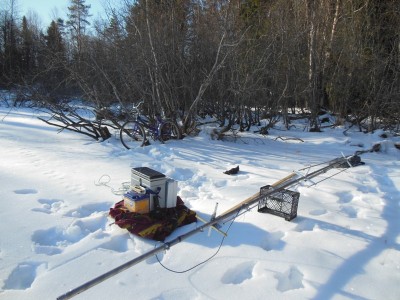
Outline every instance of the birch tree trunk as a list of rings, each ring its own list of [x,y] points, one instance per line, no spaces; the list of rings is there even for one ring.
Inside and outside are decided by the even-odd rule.
[[[317,118],[318,107],[319,85],[319,76],[317,70],[318,59],[317,54],[317,44],[316,46],[317,38],[316,13],[317,6],[316,3],[317,0],[307,0],[307,16],[309,28],[308,46],[309,56],[309,63],[308,78],[309,82],[308,86],[309,92],[309,101],[308,106],[311,112],[310,121],[310,130],[319,131],[318,125]]]
[[[153,42],[150,25],[149,17],[149,13],[148,0],[145,0],[146,12],[146,24],[147,28],[150,47],[153,59],[154,59],[154,77],[152,81],[153,88],[155,93],[153,96],[153,99],[157,107],[156,111],[160,112],[162,117],[165,117],[165,114],[162,108],[163,107],[161,102],[160,89],[160,76],[159,65]],[[150,76],[153,69],[149,68]]]

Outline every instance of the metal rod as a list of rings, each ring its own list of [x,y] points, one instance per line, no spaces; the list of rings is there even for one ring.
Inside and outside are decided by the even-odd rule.
[[[197,233],[203,231],[207,228],[223,222],[226,219],[238,215],[240,211],[259,201],[260,196],[259,192],[243,201],[206,223],[186,233],[181,235],[174,239],[159,246],[113,269],[58,297],[57,300],[62,300],[69,299],[121,272],[158,253],[164,251]],[[270,196],[283,190],[286,188],[304,180],[310,179],[326,172],[331,169],[339,166],[350,159],[352,156],[340,157],[329,162],[327,166],[305,175],[296,178],[297,173],[292,173],[289,175],[271,185],[273,188],[262,195],[263,197]]]
[[[123,264],[105,273],[66,293],[58,297],[57,300],[69,299],[96,285],[117,274],[131,267],[160,252],[167,250],[171,247],[197,233],[202,231],[209,226],[209,222],[174,239],[169,242],[163,244]],[[215,224],[216,222],[212,223]]]
[[[221,230],[214,226],[210,226],[210,229],[213,229],[219,233],[226,237],[227,235],[227,233],[222,231],[223,230]],[[204,219],[198,215],[196,215],[196,218],[205,224],[208,222],[208,221]]]

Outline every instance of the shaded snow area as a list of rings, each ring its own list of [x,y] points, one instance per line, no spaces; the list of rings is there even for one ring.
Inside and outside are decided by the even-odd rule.
[[[272,184],[296,170],[369,148],[376,142],[382,142],[381,151],[361,155],[365,165],[354,167],[328,179],[340,170],[335,169],[293,188],[300,193],[298,217],[289,222],[280,217],[251,210],[235,219],[217,255],[207,262],[185,273],[174,273],[162,267],[158,261],[171,270],[182,271],[208,259],[217,252],[222,236],[216,231],[198,233],[165,251],[132,267],[78,295],[73,299],[233,299],[399,299],[400,291],[400,151],[395,148],[396,137],[381,138],[380,133],[366,134],[349,130],[345,137],[343,128],[326,129],[321,133],[306,133],[300,125],[288,131],[273,129],[265,136],[248,133],[235,141],[211,141],[209,128],[204,128],[199,136],[128,150],[124,149],[115,135],[105,142],[95,142],[82,135],[65,131],[60,132],[37,119],[38,112],[27,109],[11,109],[2,107],[0,113],[0,299],[54,299],[90,280],[160,245],[156,242],[135,237],[113,224],[108,215],[109,209],[123,197],[113,193],[130,180],[131,167],[150,167],[178,181],[178,194],[188,207],[205,219],[209,219],[218,201],[217,215],[257,192],[262,186]],[[200,226],[194,223],[177,229],[168,239],[172,239]],[[222,172],[239,165],[241,169],[237,175],[227,175]],[[230,223],[226,223],[221,230],[227,230]]]

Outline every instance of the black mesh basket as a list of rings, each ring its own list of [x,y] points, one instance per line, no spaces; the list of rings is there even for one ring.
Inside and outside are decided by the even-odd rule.
[[[282,217],[286,220],[289,221],[293,219],[297,216],[297,211],[300,193],[284,189],[278,192],[268,195],[273,187],[269,185],[260,188],[260,197],[258,205],[258,211],[264,213],[268,213]]]

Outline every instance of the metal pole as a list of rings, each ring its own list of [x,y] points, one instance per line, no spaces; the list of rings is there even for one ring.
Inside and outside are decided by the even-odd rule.
[[[259,192],[243,201],[237,205],[213,219],[199,227],[186,233],[181,235],[174,239],[139,256],[93,279],[78,287],[73,289],[57,298],[57,300],[62,300],[69,299],[121,272],[156,254],[162,251],[164,251],[197,233],[203,231],[207,228],[216,224],[221,223],[226,219],[239,214],[240,211],[259,201]],[[352,156],[347,157],[341,157],[328,162],[328,165],[320,169],[298,178],[293,179],[297,174],[293,173],[280,180],[272,185],[274,188],[264,194],[263,197],[272,195],[300,181],[310,179],[319,175],[325,173],[329,170],[347,162]]]
[[[176,238],[137,257],[109,271],[101,275],[70,291],[58,297],[57,300],[69,299],[96,285],[117,274],[127,269],[160,252],[167,250],[171,247],[186,239],[195,234],[202,231],[206,228],[210,226],[210,223],[215,224],[217,221],[213,222],[210,222],[203,225]]]

